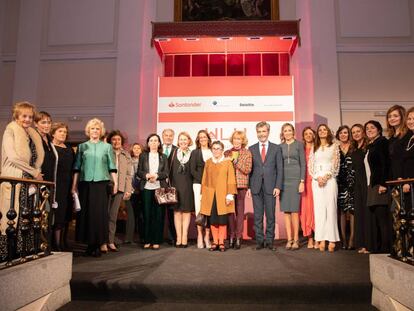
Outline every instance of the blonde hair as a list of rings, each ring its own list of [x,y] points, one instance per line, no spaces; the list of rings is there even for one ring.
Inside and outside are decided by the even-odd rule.
[[[291,127],[291,128],[293,132],[293,136],[295,136],[295,129],[293,125],[289,123],[284,123],[281,128],[280,137],[281,142],[283,143],[285,142],[285,138],[284,137],[283,132],[286,127]]]
[[[100,138],[104,137],[106,130],[104,126],[104,122],[97,118],[92,118],[94,119],[89,120],[86,125],[85,128],[85,133],[89,138],[90,134],[90,128],[95,125],[98,125],[101,129]]]
[[[230,143],[233,144],[233,140],[235,136],[239,136],[242,140],[242,148],[246,147],[248,144],[248,140],[245,132],[240,130],[235,130],[232,134],[230,138]]]
[[[177,146],[179,141],[180,136],[182,136],[182,135],[187,137],[189,140],[188,148],[189,147],[193,145],[193,141],[191,137],[188,133],[188,132],[183,131],[179,133],[177,140]]]
[[[22,101],[24,102],[19,102],[15,103],[12,110],[12,114],[13,120],[17,120],[19,116],[22,112],[24,110],[28,110],[28,109],[32,110],[33,114],[33,119],[36,113],[36,110],[34,105],[27,101]]]

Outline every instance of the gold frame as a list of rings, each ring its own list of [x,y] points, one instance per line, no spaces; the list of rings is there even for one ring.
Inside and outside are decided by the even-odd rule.
[[[183,0],[174,0],[174,21],[177,22],[181,22],[182,20],[182,4]],[[279,20],[279,0],[270,0],[271,8],[271,20]]]

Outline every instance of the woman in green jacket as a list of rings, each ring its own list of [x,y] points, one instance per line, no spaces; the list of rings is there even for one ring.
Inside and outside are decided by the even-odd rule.
[[[94,118],[87,123],[85,130],[86,135],[90,138],[89,141],[83,143],[78,146],[74,167],[74,175],[72,189],[72,193],[79,193],[79,198],[81,209],[77,216],[76,229],[76,240],[84,243],[88,245],[85,255],[91,255],[97,257],[101,256],[101,252],[107,252],[106,243],[108,243],[108,199],[110,194],[116,194],[118,187],[116,175],[116,168],[113,157],[113,150],[111,145],[100,140],[105,133],[104,123],[101,120]],[[113,187],[109,192],[108,188],[111,175],[114,182]]]

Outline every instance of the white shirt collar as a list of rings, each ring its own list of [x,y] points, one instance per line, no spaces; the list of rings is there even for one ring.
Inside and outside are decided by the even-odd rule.
[[[216,159],[213,157],[211,158],[214,164],[215,163],[216,164],[222,162],[224,159],[225,158],[223,154],[222,157],[220,159]]]
[[[269,143],[268,139],[266,142],[260,142],[259,140],[259,148],[261,149],[264,143],[266,149],[268,149]]]

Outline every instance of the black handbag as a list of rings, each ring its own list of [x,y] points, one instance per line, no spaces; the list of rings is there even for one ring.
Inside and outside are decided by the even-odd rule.
[[[367,194],[367,201],[366,205],[369,207],[372,206],[384,205],[388,205],[390,198],[388,191],[384,193],[380,194],[378,193],[380,185],[376,185],[372,187],[368,185]]]
[[[207,216],[200,213],[198,213],[195,219],[195,224],[198,226],[206,227],[207,223]]]

